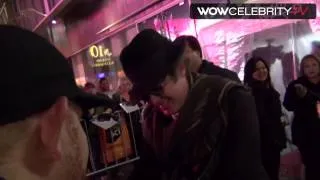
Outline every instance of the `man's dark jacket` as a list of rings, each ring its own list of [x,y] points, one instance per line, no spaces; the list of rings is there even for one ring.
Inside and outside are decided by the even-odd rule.
[[[216,75],[233,80],[237,82],[241,82],[237,74],[234,72],[227,69],[222,68],[213,64],[213,63],[206,60],[202,60],[202,63],[198,71],[198,73],[212,75]]]
[[[219,115],[215,109],[214,102],[207,101],[207,103],[197,102],[193,104],[205,104],[203,116],[196,118],[198,122],[185,127],[182,137],[189,137],[184,139],[177,139],[175,135],[177,130],[181,129],[181,126],[175,124],[171,117],[166,117],[152,106],[147,107],[143,114],[144,118],[143,127],[145,141],[143,150],[139,153],[141,158],[138,165],[132,175],[129,179],[134,180],[148,179],[157,180],[168,180],[167,174],[169,171],[169,180],[173,179],[170,173],[175,172],[175,168],[179,166],[186,167],[182,172],[182,176],[189,180],[197,179],[199,174],[205,170],[206,164],[212,155],[208,151],[210,148],[214,153],[214,147],[212,150],[209,139],[206,145],[206,137],[221,137],[213,135],[215,130],[208,129],[205,127],[198,129],[200,135],[198,139],[200,143],[193,139],[197,137],[188,136],[189,131],[193,130],[195,125],[205,119],[215,121]],[[255,109],[254,100],[249,90],[241,86],[230,90],[225,99],[224,105],[227,109],[228,123],[221,146],[221,150],[216,157],[217,167],[207,172],[215,178],[205,178],[209,180],[266,180],[268,179],[261,163],[259,135],[259,128]],[[194,93],[199,95],[199,99],[212,99],[204,97],[206,91],[203,93]],[[184,140],[187,145],[189,140],[195,142],[186,147],[184,153],[184,143],[180,142]],[[217,85],[214,80],[209,83],[204,83],[212,87]],[[175,146],[165,146],[166,142],[171,140]],[[180,122],[189,121],[189,116],[185,116]],[[178,178],[173,178],[175,180],[183,180],[179,175]],[[190,115],[193,116],[197,114],[192,111]],[[180,154],[187,154],[182,159]],[[201,158],[193,160],[192,156]],[[167,156],[166,152],[171,152]],[[185,101],[189,102],[193,103],[193,101]],[[195,147],[194,151],[191,147]]]

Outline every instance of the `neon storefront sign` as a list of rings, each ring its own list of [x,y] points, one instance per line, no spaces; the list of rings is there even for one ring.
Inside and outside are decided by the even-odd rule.
[[[91,64],[95,67],[98,67],[109,66],[114,64],[114,61],[112,59],[112,52],[108,49],[110,48],[105,48],[105,47],[101,45],[97,46],[98,45],[93,45],[88,49],[89,55],[92,59],[93,60],[93,64]]]

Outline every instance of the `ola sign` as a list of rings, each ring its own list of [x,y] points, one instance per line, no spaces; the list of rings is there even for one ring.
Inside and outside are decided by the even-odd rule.
[[[111,59],[112,55],[111,51],[107,48],[104,47],[100,45],[98,46],[94,45],[89,48],[89,54],[93,59],[94,63],[93,64],[94,67],[100,67],[108,65],[113,65],[114,63],[115,62]]]

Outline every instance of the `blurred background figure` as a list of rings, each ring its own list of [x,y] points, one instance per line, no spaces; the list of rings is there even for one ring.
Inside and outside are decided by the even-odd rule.
[[[260,126],[261,149],[262,161],[263,165],[267,172],[271,180],[279,180],[280,158],[280,154],[281,150],[285,148],[286,144],[286,140],[285,131],[283,126],[281,122],[282,111],[281,107],[280,94],[276,91],[272,85],[268,66],[265,60],[256,57],[249,59],[245,67],[244,83],[252,89],[252,93],[255,99],[256,107],[257,112]]]
[[[84,91],[85,91],[89,93],[96,94],[97,92],[96,88],[94,84],[90,82],[87,82],[84,87]]]
[[[285,96],[284,101],[284,105],[287,110],[294,112],[294,118],[292,124],[292,140],[294,144],[298,147],[305,167],[305,172],[306,180],[316,180],[320,179],[319,169],[318,164],[320,161],[320,140],[319,142],[320,134],[320,127],[319,112],[316,110],[319,109],[320,81],[320,63],[316,56],[312,55],[308,55],[303,58],[301,62],[300,71],[301,75],[298,79],[291,82],[288,87]]]
[[[99,81],[99,91],[100,93],[104,93],[108,94],[106,93],[110,92],[110,85],[108,79],[104,78],[101,78]]]
[[[213,64],[213,63],[203,59],[202,50],[199,42],[196,37],[184,35],[185,36],[179,36],[179,37],[175,39],[173,43],[178,46],[184,46],[185,48],[185,53],[187,53],[189,57],[186,63],[189,68],[192,72],[196,72],[206,74],[212,75],[216,75],[231,79],[232,80],[240,82],[238,75],[234,72],[227,69],[222,68]]]
[[[110,87],[110,84],[107,78],[101,78],[99,81],[99,90],[98,95],[106,96],[111,99],[114,99],[115,92],[112,91]]]
[[[121,77],[119,81],[118,93],[120,97],[120,102],[128,102],[130,101],[130,97],[129,93],[132,87],[132,85],[128,78],[126,77]]]

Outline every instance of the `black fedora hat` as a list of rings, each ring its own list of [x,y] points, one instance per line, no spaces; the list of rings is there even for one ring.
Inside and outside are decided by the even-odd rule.
[[[162,81],[163,81],[170,70],[172,70],[172,66],[177,58],[181,53],[182,48],[176,46],[168,39],[164,37],[154,30],[150,29],[147,29],[142,31],[131,41],[129,45],[124,48],[121,53],[120,58],[124,72],[133,84],[133,88],[130,94],[132,95],[134,99],[146,99],[150,92],[157,89]]]

